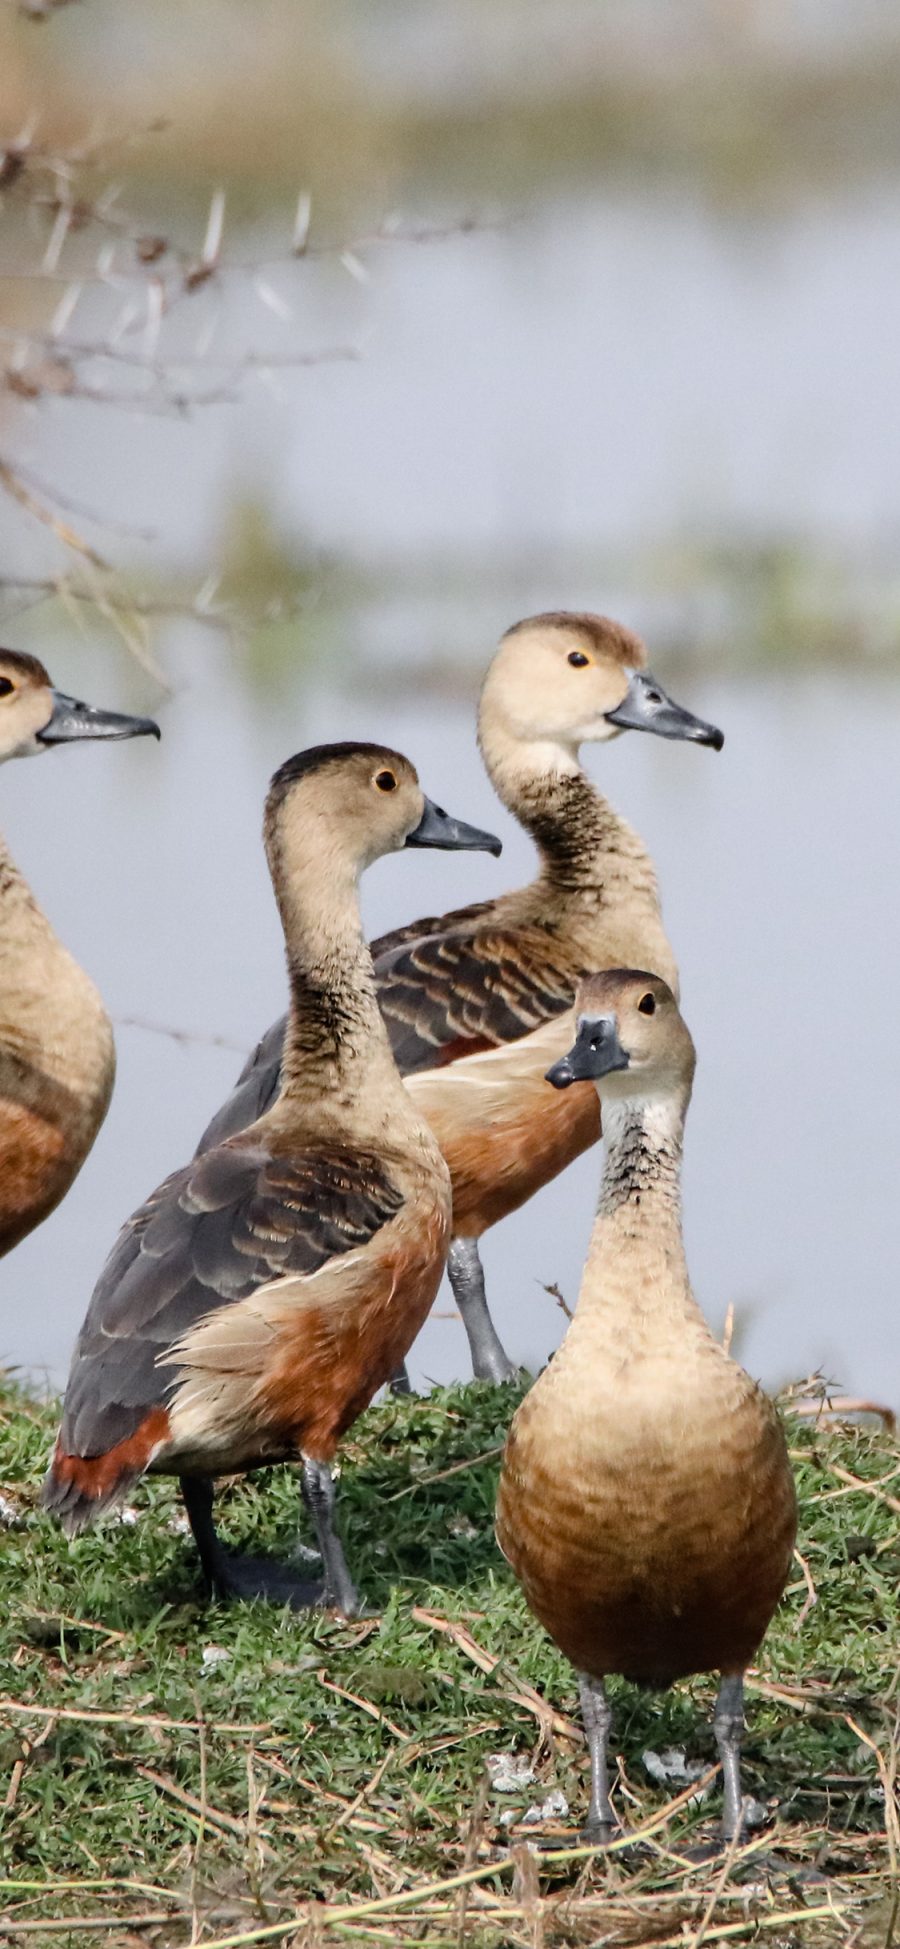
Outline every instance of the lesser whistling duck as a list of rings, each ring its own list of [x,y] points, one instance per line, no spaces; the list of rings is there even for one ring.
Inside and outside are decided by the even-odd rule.
[[[64,1196],[84,1162],[108,1108],[114,1078],[115,1058],[112,1028],[94,984],[58,940],[0,837],[0,1255],[7,1253],[47,1216]],[[45,668],[34,656],[0,649],[0,761],[43,753],[55,745],[90,739],[121,739],[160,733],[151,720],[101,710],[55,690]]]
[[[266,803],[264,842],[286,942],[290,997],[281,1091],[274,1105],[254,1124],[169,1177],[125,1226],[100,1278],[75,1351],[59,1436],[44,1490],[44,1502],[74,1534],[149,1470],[178,1474],[207,1582],[219,1596],[265,1596],[299,1605],[323,1599],[350,1613],[357,1600],[332,1518],[334,1490],[329,1465],[339,1439],[403,1358],[432,1303],[445,1264],[451,1208],[449,1176],[439,1148],[399,1078],[377,1003],[372,959],[361,930],[358,874],[376,858],[405,846],[501,850],[495,838],[453,819],[425,798],[409,760],[376,744],[336,744],[305,751],[286,762],[272,780]],[[229,1555],[220,1545],[212,1521],[212,1478],[288,1458],[302,1461],[303,1494],[316,1524],[325,1572],[324,1594],[274,1563]]]
[[[546,1065],[571,1042],[573,993],[583,972],[608,965],[649,965],[675,986],[678,972],[661,920],[655,872],[644,844],[589,780],[577,761],[581,743],[609,741],[626,727],[721,748],[722,733],[673,702],[646,669],[646,646],[633,632],[604,617],[556,611],[517,624],[505,635],[485,676],[477,734],[488,775],[506,807],[530,833],[540,854],[540,873],[528,887],[467,908],[413,923],[373,943],[379,998],[395,1057],[416,1104],[434,1130],[452,1173],[454,1217],[448,1268],[478,1377],[501,1382],[515,1375],[488,1312],[478,1245],[482,1232],[522,1204],[599,1136],[599,1109],[593,1089],[574,1090],[547,1110]],[[247,1063],[235,1090],[201,1138],[200,1150],[245,1126],[277,1093],[284,1021],[274,1024]]]
[[[577,1669],[592,1764],[589,1838],[606,1841],[615,1827],[608,1789],[606,1746],[611,1717],[602,1682],[609,1673],[660,1689],[689,1674],[716,1670],[722,1676],[713,1724],[724,1772],[724,1836],[737,1834],[741,1813],[739,1762],[743,1722],[743,1674],[760,1644],[788,1578],[796,1527],[795,1491],[781,1423],[772,1401],[714,1339],[691,1291],[682,1240],[680,1186],[683,1128],[694,1074],[695,1050],[668,984],[643,972],[615,970],[587,978],[579,993],[575,1046],[547,1074],[559,1091],[592,1080],[601,1100],[606,1153],[598,1210],[575,1314],[560,1348],[513,1418],[503,1458],[497,1509],[497,1536],[534,1613]]]

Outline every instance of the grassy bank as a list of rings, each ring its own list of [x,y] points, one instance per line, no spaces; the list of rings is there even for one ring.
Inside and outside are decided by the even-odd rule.
[[[891,1886],[897,1843],[895,1788],[900,1548],[900,1460],[885,1430],[791,1417],[790,1433],[801,1497],[801,1563],[751,1682],[744,1785],[771,1817],[742,1860],[686,1864],[678,1850],[710,1835],[719,1804],[716,1781],[700,1806],[687,1802],[682,1759],[712,1770],[711,1683],[683,1686],[662,1700],[617,1690],[618,1808],[644,1845],[602,1857],[577,1849],[586,1800],[586,1764],[572,1672],[532,1622],[491,1537],[498,1448],[510,1413],[510,1395],[481,1385],[372,1409],[346,1445],[341,1496],[348,1550],[373,1614],[351,1623],[253,1608],[203,1608],[174,1490],[164,1482],[140,1488],[133,1513],[70,1546],[35,1506],[54,1413],[12,1393],[0,1399],[0,1693],[0,1940],[41,1944],[239,1942],[586,1945],[738,1943],[890,1945],[900,1934]],[[282,1555],[298,1546],[296,1481],[287,1469],[222,1492],[224,1534]],[[494,1761],[514,1754],[520,1785],[506,1792]],[[649,1750],[668,1759],[668,1780],[655,1781],[642,1756]],[[522,1819],[555,1793],[554,1812],[540,1825]],[[761,1855],[778,1855],[778,1872],[761,1872]]]

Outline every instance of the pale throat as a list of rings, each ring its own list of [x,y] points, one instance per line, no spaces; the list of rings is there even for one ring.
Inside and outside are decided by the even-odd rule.
[[[478,740],[487,771],[501,799],[514,809],[522,784],[537,778],[574,777],[581,772],[578,739],[538,734],[530,735],[509,725],[498,712],[483,707],[479,722]]]

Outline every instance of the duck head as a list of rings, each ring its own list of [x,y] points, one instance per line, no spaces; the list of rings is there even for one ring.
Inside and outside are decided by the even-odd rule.
[[[490,744],[493,729],[522,743],[562,747],[573,756],[582,742],[605,742],[628,728],[722,748],[724,734],[674,701],[647,669],[647,651],[641,639],[625,626],[602,616],[561,611],[535,616],[513,626],[503,637],[485,679],[480,708],[480,733],[483,745]]]
[[[502,844],[496,837],[449,814],[424,795],[414,766],[402,755],[378,744],[347,742],[309,748],[286,761],[272,779],[266,806],[266,844],[273,869],[314,857],[319,868],[331,869],[340,880],[354,878],[377,858],[405,847],[429,847],[445,850],[484,850],[499,856]]]
[[[546,1080],[559,1090],[581,1081],[593,1081],[603,1102],[611,1098],[650,1098],[691,1089],[695,1060],[694,1045],[671,990],[663,979],[637,970],[613,969],[584,978],[576,996],[576,1038],[571,1048],[547,1073]]]
[[[150,719],[112,712],[87,704],[55,689],[44,666],[35,656],[0,648],[0,762],[17,757],[37,755],[54,744],[101,739],[123,739],[149,735],[160,737],[159,727]]]

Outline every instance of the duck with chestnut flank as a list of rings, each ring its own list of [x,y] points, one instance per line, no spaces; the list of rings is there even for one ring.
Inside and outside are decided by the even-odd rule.
[[[560,1348],[516,1412],[505,1447],[497,1504],[497,1537],[533,1612],[579,1672],[592,1782],[587,1839],[607,1842],[616,1828],[608,1790],[607,1742],[611,1719],[603,1681],[612,1673],[656,1689],[696,1672],[721,1674],[713,1725],[724,1774],[723,1836],[737,1837],[741,1823],[740,1748],[743,1729],[743,1673],[757,1651],[786,1584],[796,1532],[795,1490],[781,1423],[773,1403],[714,1339],[691,1291],[682,1238],[680,1188],[683,1131],[696,1061],[692,1041],[667,982],[632,969],[589,976],[578,993],[575,1045],[547,1074],[561,1093],[588,1083],[600,1096],[606,1152],[598,1210],[575,1314]]]
[[[330,1463],[340,1437],[400,1363],[432,1304],[446,1259],[451,1209],[449,1173],[434,1138],[399,1077],[378,1005],[372,961],[362,932],[358,900],[359,873],[378,857],[406,846],[501,850],[495,838],[453,819],[425,798],[409,760],[379,745],[337,744],[302,752],[276,772],[266,800],[265,846],[286,942],[290,998],[280,1093],[264,1116],[169,1177],[125,1226],[99,1280],[77,1345],[43,1501],[74,1534],[150,1470],[177,1474],[208,1585],[220,1597],[263,1596],[298,1606],[321,1600],[351,1613],[358,1601],[334,1524]],[[315,1523],[325,1571],[324,1589],[302,1582],[279,1564],[229,1555],[218,1541],[211,1514],[214,1477],[285,1459],[301,1461],[303,1495]]]
[[[95,985],[59,941],[0,836],[0,1256],[13,1248],[59,1205],[85,1160],[107,1111],[114,1080],[115,1056],[112,1028]],[[31,655],[0,649],[0,761],[42,754],[59,744],[160,735],[151,720],[101,710],[55,690],[44,666]]]
[[[450,1169],[455,1209],[448,1272],[468,1336],[475,1376],[501,1382],[515,1375],[488,1311],[478,1245],[482,1232],[519,1206],[600,1136],[599,1107],[592,1087],[573,1089],[547,1110],[544,1071],[572,1040],[574,992],[582,973],[608,965],[648,965],[676,986],[677,969],[661,918],[655,873],[647,849],[582,771],[577,753],[583,742],[607,742],[627,728],[721,748],[723,734],[672,701],[648,670],[645,645],[633,632],[604,617],[555,611],[517,624],[505,635],[485,677],[477,731],[486,769],[503,803],[538,846],[540,872],[529,886],[476,905],[412,923],[373,943],[379,1001],[398,1066],[417,1107],[432,1126]],[[283,1020],[268,1031],[201,1140],[200,1151],[242,1128],[267,1107],[277,1093],[285,1029]]]

